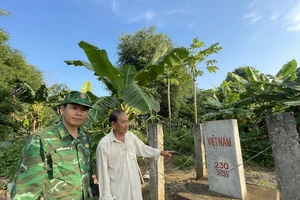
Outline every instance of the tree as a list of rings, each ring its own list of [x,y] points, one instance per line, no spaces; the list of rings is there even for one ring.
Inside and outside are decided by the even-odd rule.
[[[166,35],[162,33],[155,33],[155,27],[151,25],[148,29],[144,28],[133,34],[123,34],[119,39],[120,41],[118,45],[118,56],[119,54],[118,64],[134,65],[139,70],[143,68],[148,62],[153,62],[152,58],[157,58],[161,56],[165,53],[169,53],[174,48],[170,38]],[[158,114],[164,118],[169,118],[169,123],[170,125],[172,116],[177,116],[179,112],[180,107],[184,105],[191,94],[190,80],[188,72],[184,65],[172,65],[170,63],[165,65],[165,69],[164,74],[153,81],[146,88],[153,96],[157,98],[160,103],[161,108]]]
[[[227,117],[234,117],[241,121],[241,126],[248,125],[247,130],[251,129],[258,133],[262,133],[267,134],[266,130],[263,130],[264,124],[264,117],[271,114],[294,111],[297,123],[300,124],[300,103],[299,99],[300,91],[300,83],[296,81],[299,74],[300,76],[296,61],[292,60],[284,65],[275,76],[263,74],[251,67],[245,67],[246,77],[245,79],[235,73],[229,72],[227,77],[231,77],[233,81],[229,82],[225,81],[220,85],[215,92],[215,98],[207,98],[207,101],[203,104],[210,105],[209,109],[205,108],[207,113],[202,116],[208,119],[221,119]],[[245,112],[246,110],[250,111],[249,113]]]
[[[208,56],[218,53],[222,48],[218,43],[213,44],[209,47],[205,49],[203,49],[205,46],[204,42],[201,41],[197,38],[195,38],[190,46],[188,50],[189,52],[188,58],[187,60],[187,64],[191,72],[193,80],[193,86],[194,106],[194,123],[198,123],[197,116],[197,98],[196,100],[197,95],[197,91],[196,80],[197,76],[201,76],[205,73],[203,72],[205,71],[197,69],[199,64],[204,61],[205,61],[206,68],[210,73],[215,72],[219,68],[215,65],[217,62],[215,59],[211,60],[206,60]]]
[[[62,91],[67,90],[67,91],[70,90],[68,86],[67,85],[63,83],[64,84],[56,83],[54,84],[49,87],[48,86],[48,90],[49,96],[52,96]]]
[[[250,67],[253,71],[256,70],[256,69],[250,66],[241,66],[243,67],[239,67],[235,69],[233,69],[235,70],[231,72],[245,79],[247,79],[247,75],[246,71],[247,67]],[[228,75],[227,76],[225,80],[228,82],[231,81],[235,81],[235,79]]]
[[[5,11],[0,8],[0,16],[5,16],[9,15],[9,13]]]
[[[158,58],[162,57],[164,59],[159,59],[159,60],[155,62],[155,59],[151,59],[150,63],[162,63],[165,69],[163,75],[163,82],[167,81],[167,93],[168,105],[169,131],[169,135],[171,135],[172,120],[171,103],[171,82],[175,85],[179,85],[179,80],[185,80],[187,76],[185,72],[186,72],[186,68],[183,64],[183,60],[187,58],[188,54],[187,50],[184,48],[178,48],[182,50],[180,51],[169,50],[167,49],[171,47],[162,44],[158,46],[158,51],[154,54],[153,58]],[[171,52],[167,54],[164,52],[169,52],[170,51]]]
[[[299,106],[300,104],[299,98],[300,92],[300,83],[295,80],[300,76],[300,72],[297,68],[297,64],[296,60],[291,60],[282,67],[275,76],[262,74],[259,74],[257,70],[252,70],[254,69],[250,67],[246,67],[247,79],[242,78],[236,74],[229,72],[229,76],[235,79],[242,87],[237,92],[245,103],[255,103],[256,106],[255,111],[259,113],[264,112],[270,114],[281,112],[285,110],[291,106]]]
[[[0,86],[1,84],[0,93],[0,134],[2,141],[15,131],[16,134],[19,130],[19,122],[15,120],[12,116],[13,113],[20,115],[27,112],[27,106],[13,99],[11,94],[14,87],[20,82],[27,82],[32,88],[37,89],[43,82],[42,77],[42,72],[35,67],[27,63],[24,57],[21,52],[14,48],[9,45],[9,37],[7,33],[0,29]],[[13,100],[14,104],[11,103]]]
[[[173,47],[171,40],[167,35],[160,33],[155,33],[155,26],[151,26],[148,28],[144,28],[138,31],[134,34],[124,33],[119,37],[119,42],[117,47],[118,61],[118,66],[120,67],[126,65],[131,65],[135,66],[136,70],[139,71],[145,67],[152,58],[158,46],[163,43],[167,46]]]
[[[210,94],[209,91],[206,91],[209,96],[206,96],[206,100],[202,102],[206,107],[206,113],[202,116],[202,120],[204,121],[209,120],[230,119],[234,118],[235,119],[244,119],[248,117],[252,114],[252,110],[250,110],[247,108],[243,108],[243,106],[241,106],[240,97],[238,93],[232,90],[231,91],[230,83],[223,81],[222,83],[214,93],[215,94]]]

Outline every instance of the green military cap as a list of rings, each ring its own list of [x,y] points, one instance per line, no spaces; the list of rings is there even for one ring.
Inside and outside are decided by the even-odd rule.
[[[92,106],[89,98],[87,94],[86,93],[82,93],[77,91],[73,91],[69,93],[66,97],[63,102],[64,105],[70,103],[78,104],[81,105],[91,108]]]

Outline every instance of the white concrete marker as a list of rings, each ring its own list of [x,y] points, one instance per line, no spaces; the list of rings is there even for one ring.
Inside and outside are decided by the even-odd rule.
[[[218,193],[230,196],[236,198],[243,199],[246,194],[246,186],[242,156],[241,151],[237,120],[219,120],[217,121],[213,121],[205,122],[203,126],[204,134],[205,145],[206,155],[206,160],[208,173],[209,187],[210,190]],[[236,166],[241,165],[238,167]]]

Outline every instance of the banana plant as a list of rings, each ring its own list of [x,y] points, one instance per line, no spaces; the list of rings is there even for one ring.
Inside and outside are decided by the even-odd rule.
[[[300,82],[297,81],[297,78],[300,77],[300,73],[298,69],[296,60],[291,60],[282,67],[275,76],[255,73],[249,66],[246,70],[247,76],[247,80],[242,78],[234,73],[229,73],[229,75],[236,79],[237,82],[239,82],[243,89],[239,91],[241,99],[248,100],[247,102],[255,103],[256,107],[255,111],[258,112],[266,111],[270,113],[287,109],[291,106],[300,106],[300,101],[298,100],[300,95]]]
[[[26,114],[21,117],[19,117],[14,113],[11,114],[11,116],[14,116],[16,120],[23,120],[23,125],[29,127],[30,125],[30,133],[33,134],[36,130],[37,126],[39,125],[38,122],[40,122],[43,115],[43,102],[47,100],[48,94],[48,90],[46,86],[44,84],[40,86],[40,88],[35,91],[26,83],[19,83],[14,87],[13,94],[13,103],[15,103],[17,98],[19,98],[21,102],[27,103],[31,104],[31,108],[29,113]]]
[[[171,52],[167,53],[165,49],[160,48],[149,63],[141,70],[137,72],[135,67],[127,65],[121,67],[120,69],[113,66],[111,63],[105,50],[92,45],[84,41],[81,41],[78,46],[83,49],[89,61],[89,62],[78,60],[65,60],[66,65],[83,66],[93,72],[95,76],[97,76],[98,80],[103,82],[111,92],[111,96],[122,100],[119,106],[124,110],[134,114],[147,113],[151,111],[159,112],[160,108],[159,102],[154,99],[143,87],[148,85],[152,81],[162,74],[164,73],[164,63],[171,59],[177,59],[183,50],[182,48],[173,49]],[[97,98],[94,95],[93,98]]]
[[[221,93],[221,95],[214,94],[211,96],[206,98],[208,99],[202,103],[206,106],[206,113],[203,115],[201,117],[203,121],[214,119],[226,119],[237,118],[235,119],[247,118],[252,115],[252,113],[251,109],[246,108],[242,107],[239,106],[241,100],[240,99],[239,94],[232,90],[229,83],[225,81],[224,81],[219,88],[219,93]]]

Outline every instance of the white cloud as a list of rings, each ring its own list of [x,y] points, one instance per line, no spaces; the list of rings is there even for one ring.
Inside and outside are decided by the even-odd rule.
[[[193,17],[199,13],[199,10],[193,7],[192,8],[188,0],[183,4],[185,5],[180,4],[180,7],[174,7],[170,6],[165,9],[157,9],[163,6],[157,7],[157,5],[151,5],[151,1],[145,0],[69,0],[72,1],[79,1],[83,3],[86,1],[92,2],[106,9],[110,9],[113,13],[116,16],[123,22],[131,24],[132,23],[142,22],[149,23],[153,24],[160,27],[163,27],[171,17],[182,17],[183,15],[187,16],[188,15]],[[188,10],[187,7],[191,7]],[[186,20],[191,20],[190,18]]]
[[[163,24],[164,19],[168,16],[180,14],[188,14],[192,13],[188,10],[182,9],[172,9],[174,10],[170,10],[161,12],[155,12],[150,10],[141,12],[134,17],[133,17],[127,22],[132,23],[144,20],[144,21],[149,22],[149,21],[154,22],[159,26],[164,26]]]
[[[117,0],[90,0],[93,2],[101,6],[101,7],[113,9],[112,10],[115,14],[122,4],[124,4],[125,6],[126,2],[125,1]],[[81,0],[83,2],[87,0]]]
[[[176,14],[180,13],[178,14],[188,13],[188,10],[182,9],[172,9],[174,10],[167,11],[161,14],[164,15],[170,15]]]
[[[245,19],[249,25],[254,23],[262,19],[262,18],[261,16],[256,14],[255,12],[250,12],[252,13],[245,14],[243,17],[244,21]]]
[[[115,13],[118,8],[118,6],[117,1],[112,1],[112,8]]]
[[[287,31],[300,31],[300,2],[298,2],[298,4],[288,13],[286,17],[286,21],[287,21],[285,26]]]
[[[154,19],[157,14],[156,15],[153,11],[149,10],[144,12],[143,12],[139,14],[133,18],[129,20],[129,23],[132,23],[143,20],[150,21]]]
[[[189,27],[191,28],[195,26],[195,22],[193,21],[189,23],[188,26]]]
[[[155,14],[151,11],[147,11],[145,14],[145,19],[148,21],[152,20]]]
[[[252,23],[259,21],[261,18],[261,16],[256,16],[250,19],[251,24]]]
[[[254,15],[255,17],[255,13],[253,12],[246,14],[242,17],[245,19],[248,19],[253,17]]]
[[[278,19],[278,15],[276,13],[274,16],[273,14],[270,18],[270,20],[274,21]]]
[[[256,5],[256,0],[255,0],[250,4],[249,3],[248,8],[252,8],[253,7]]]

